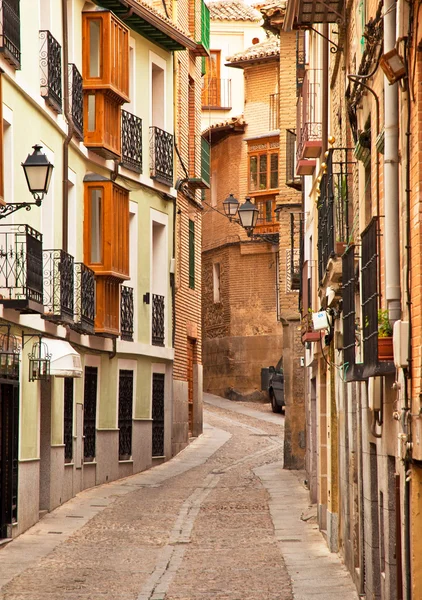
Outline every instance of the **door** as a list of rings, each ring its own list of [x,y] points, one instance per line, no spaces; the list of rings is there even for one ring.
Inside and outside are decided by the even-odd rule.
[[[210,53],[210,57],[205,59],[206,63],[206,73],[203,79],[202,102],[203,107],[221,107],[221,95],[220,86],[221,82],[220,77],[220,51],[211,50]]]
[[[13,523],[17,521],[17,501],[18,479],[18,436],[19,408],[18,385],[7,383],[1,383],[0,386],[0,539],[11,537],[11,527]]]
[[[194,361],[195,353],[195,340],[188,338],[187,345],[187,371],[188,393],[188,415],[189,435],[192,435],[193,431],[193,370]]]

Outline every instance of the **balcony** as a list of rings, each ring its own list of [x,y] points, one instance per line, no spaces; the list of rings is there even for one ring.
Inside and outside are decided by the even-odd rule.
[[[49,106],[57,113],[62,113],[62,97],[61,78],[62,74],[61,63],[61,46],[52,35],[49,31],[43,30],[39,32],[40,46],[40,75],[41,95]]]
[[[318,261],[319,281],[322,282],[326,273],[330,272],[330,283],[338,283],[341,273],[341,269],[329,264],[330,259],[342,255],[349,237],[349,212],[353,204],[349,198],[349,183],[352,190],[352,167],[354,163],[351,149],[336,149],[330,150],[326,160],[327,170],[322,179],[320,185],[321,194],[318,203]]]
[[[69,64],[68,67],[69,84],[70,104],[70,109],[75,133],[79,140],[83,142],[83,90],[82,77],[75,64]]]
[[[165,299],[163,295],[152,294],[152,345],[159,346],[164,346],[165,340]]]
[[[302,93],[302,89],[305,73],[305,66],[307,62],[305,40],[305,31],[297,31],[296,34],[296,91],[298,96]]]
[[[150,127],[150,177],[161,183],[170,187],[173,185],[173,135],[157,127]]]
[[[321,97],[322,73],[322,69],[312,69],[305,72],[301,94],[298,99],[297,106],[297,130],[298,134],[297,143],[297,175],[304,175],[310,172],[303,172],[307,165],[301,161],[310,159],[313,161],[320,156],[322,148],[322,123],[320,107]],[[314,163],[311,171],[316,167]]]
[[[299,291],[301,288],[301,265],[303,261],[303,215],[300,213],[290,213],[290,248],[287,255],[288,263],[286,266],[287,286],[288,291]]]
[[[342,290],[343,308],[342,312],[343,328],[343,362],[349,366],[345,372],[346,382],[362,380],[363,364],[356,364],[356,349],[358,332],[356,320],[355,294],[359,284],[357,274],[357,261],[355,255],[355,248],[352,244],[342,256]]]
[[[255,203],[259,211],[255,231],[259,234],[278,234],[280,226],[279,221],[279,214],[276,210],[275,194],[270,196],[257,196],[255,199]]]
[[[138,173],[142,173],[142,119],[134,115],[127,111],[121,110],[122,115],[121,136],[122,136],[121,147],[122,154],[121,161],[122,165],[129,169]]]
[[[295,129],[287,129],[286,132],[286,185],[297,190],[302,190],[302,182],[301,177],[296,174],[296,133]]]
[[[94,333],[95,306],[95,275],[93,271],[83,263],[79,262],[74,264],[74,288],[75,292],[74,307],[74,323],[70,326],[81,334],[90,334]]]
[[[20,5],[19,0],[0,0],[0,51],[8,62],[16,69],[20,69],[21,56],[20,47],[21,49],[20,32]]]
[[[43,267],[42,244],[42,234],[27,225],[0,225],[0,303],[6,308],[16,309],[23,313],[43,313]]]
[[[43,255],[44,304],[44,313],[43,317],[47,320],[62,324],[73,323],[74,317],[74,258],[63,250],[55,249],[50,250],[44,250]]]
[[[231,96],[231,79],[223,79],[212,77],[206,77],[203,79],[202,100],[202,109],[221,110],[231,110],[232,105]]]
[[[134,304],[133,289],[127,286],[122,285],[121,290],[120,322],[121,339],[127,341],[133,341],[134,327]]]
[[[269,95],[269,131],[274,131],[279,129],[280,104],[279,97],[279,93]]]
[[[328,0],[327,2],[318,0],[298,0],[296,12],[297,25],[311,25],[314,23],[337,23],[342,21],[343,5],[344,4],[343,0]]]
[[[113,97],[100,90],[85,91],[83,99],[84,105],[84,144],[86,147],[105,159],[114,160],[121,160],[121,106]]]

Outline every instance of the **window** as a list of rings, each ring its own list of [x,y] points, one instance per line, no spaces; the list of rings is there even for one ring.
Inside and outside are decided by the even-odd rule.
[[[279,142],[274,140],[266,142],[250,144],[248,148],[249,158],[249,192],[262,191],[269,189],[279,189],[279,170],[278,166],[279,156]]]
[[[119,396],[118,417],[119,439],[119,460],[130,460],[132,453],[132,427],[133,405],[133,384],[134,374],[133,370],[119,370]]]
[[[195,287],[195,224],[193,220],[189,220],[189,287],[193,290]]]
[[[213,266],[213,299],[214,303],[220,303],[220,263],[214,263]]]
[[[90,190],[91,214],[90,251],[90,263],[102,263],[102,189],[94,189],[96,188]]]
[[[89,77],[92,78],[100,78],[102,74],[102,20],[98,19],[91,19],[89,22]]]
[[[97,391],[98,369],[99,368],[86,366],[85,369],[84,394],[84,420],[83,424],[84,446],[84,462],[92,462],[95,460],[96,450],[96,421]]]
[[[68,463],[72,462],[73,456],[73,413],[74,391],[74,380],[70,377],[66,377],[64,380],[64,428],[65,462]]]
[[[220,71],[220,57],[221,53],[220,50],[210,50],[210,56],[205,59],[205,70],[206,72],[203,80],[202,103],[203,106],[212,107],[221,107],[221,91],[220,84],[221,86]]]
[[[276,210],[276,203],[275,196],[273,195],[271,196],[260,196],[255,198],[255,203],[259,211],[257,223],[257,227],[261,226],[265,226],[277,223],[279,219],[279,214]]]
[[[152,103],[151,105],[152,109],[152,126],[165,130],[165,73],[163,68],[153,62],[151,69],[152,86],[151,90],[152,98],[151,97]]]

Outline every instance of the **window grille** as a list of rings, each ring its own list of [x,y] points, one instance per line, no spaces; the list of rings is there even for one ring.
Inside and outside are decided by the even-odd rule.
[[[164,456],[164,402],[165,380],[165,374],[155,373],[153,374],[152,391],[152,457]]]
[[[119,460],[130,460],[132,453],[132,442],[133,396],[133,370],[119,370],[119,403],[118,416],[119,438]]]
[[[94,461],[96,453],[96,421],[97,399],[97,389],[98,367],[85,367],[84,398],[84,422],[83,426],[84,444],[84,462],[90,462]]]
[[[189,220],[189,287],[193,290],[195,287],[195,224],[193,220]]]
[[[361,235],[362,249],[362,262],[361,266],[362,282],[362,316],[363,320],[362,327],[363,337],[364,359],[365,365],[372,367],[376,366],[378,362],[378,256],[378,218],[374,217]]]
[[[67,376],[64,380],[64,434],[65,456],[65,462],[68,463],[72,462],[73,456],[73,422],[74,400],[74,379]]]

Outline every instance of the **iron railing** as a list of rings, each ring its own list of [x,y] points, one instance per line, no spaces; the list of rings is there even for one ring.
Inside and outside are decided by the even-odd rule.
[[[130,460],[132,453],[132,438],[133,416],[133,370],[119,370],[119,387],[118,410],[119,445],[119,460]]]
[[[274,131],[279,129],[280,105],[280,96],[278,92],[274,94],[270,94],[269,99],[269,131]]]
[[[68,67],[69,85],[70,107],[71,114],[75,132],[78,138],[82,141],[84,136],[83,129],[83,86],[82,77],[77,67],[73,64],[69,64]]]
[[[361,301],[362,307],[362,317],[363,321],[362,326],[364,358],[365,366],[372,367],[377,365],[378,361],[378,264],[379,257],[378,246],[378,234],[379,222],[377,217],[373,217],[368,225],[361,235],[361,250],[362,254],[361,261],[362,293]]]
[[[301,286],[301,250],[303,243],[303,213],[290,213],[290,263],[288,266],[290,277],[290,291],[299,291]]]
[[[70,463],[73,458],[73,419],[74,397],[74,379],[70,377],[66,377],[64,380],[64,425],[63,430],[65,462]]]
[[[96,424],[97,402],[97,391],[98,367],[89,367],[85,367],[84,386],[84,401],[83,424],[84,448],[84,462],[92,462],[95,460],[96,452]]]
[[[81,333],[87,334],[94,333],[95,307],[95,273],[83,263],[79,262],[74,264],[74,288],[75,292],[74,307],[74,321],[72,328]]]
[[[303,158],[303,152],[306,142],[311,141],[320,141],[322,138],[321,99],[322,77],[322,69],[309,69],[304,73],[303,83],[297,105],[297,130],[298,134],[297,153],[297,160]]]
[[[45,307],[44,318],[56,322],[69,323],[73,323],[74,317],[74,258],[66,252],[60,249],[50,249],[43,252],[44,305]]]
[[[305,71],[305,65],[307,61],[306,55],[305,38],[305,32],[300,30],[296,32],[296,92],[298,96],[301,93],[304,79]]]
[[[173,135],[157,127],[150,127],[150,177],[166,185],[171,186],[173,185]]]
[[[352,167],[354,163],[350,149],[336,149],[330,150],[326,161],[327,169],[320,183],[321,194],[318,203],[318,247],[319,281],[323,278],[329,258],[342,253],[345,244],[349,239],[349,210],[352,204],[349,197],[349,186],[351,190],[351,186]]]
[[[357,286],[355,256],[355,247],[352,245],[347,248],[342,257],[342,290],[343,308],[342,312],[343,330],[343,362],[345,366],[345,375],[347,381],[353,381],[359,379],[358,373],[358,369],[355,365],[356,355],[356,347],[357,327],[356,318],[355,295]]]
[[[134,327],[134,302],[133,289],[127,286],[122,285],[121,288],[120,323],[121,337],[122,340],[133,341]]]
[[[39,31],[40,45],[40,75],[41,95],[55,112],[62,113],[62,89],[61,78],[62,74],[61,57],[61,46],[53,36],[50,31],[46,30]]]
[[[153,294],[152,297],[152,345],[160,346],[164,346],[165,338],[165,300],[164,296]]]
[[[6,306],[31,312],[43,312],[43,267],[42,244],[42,234],[27,225],[0,225],[0,303]]]
[[[160,373],[153,373],[152,392],[152,457],[159,457],[164,456],[164,410],[165,388],[165,375]]]
[[[126,167],[138,173],[142,173],[142,119],[125,110],[122,110],[121,144],[122,150],[122,164]]]
[[[213,77],[209,77],[203,79],[202,100],[202,108],[205,109],[210,108],[231,109],[232,105],[231,84],[231,79],[224,79]]]
[[[8,62],[17,69],[20,69],[21,63],[21,50],[20,19],[20,0],[0,0],[0,50]]]
[[[285,164],[286,168],[286,185],[295,189],[300,190],[302,189],[302,181],[301,177],[296,175],[296,133],[295,129],[286,129],[286,160]]]

